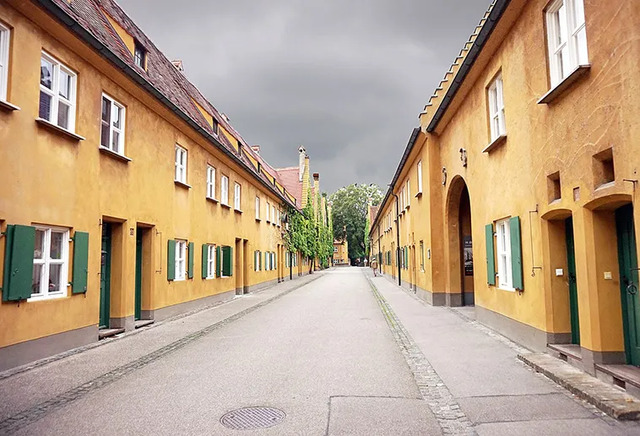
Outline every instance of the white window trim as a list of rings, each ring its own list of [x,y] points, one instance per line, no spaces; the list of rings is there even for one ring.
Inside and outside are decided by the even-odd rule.
[[[175,274],[174,281],[181,281],[186,280],[186,266],[187,258],[186,254],[187,248],[187,240],[175,240]]]
[[[422,170],[422,162],[420,159],[417,164],[417,172],[418,186],[418,190],[417,194],[421,194],[423,190]]]
[[[260,198],[261,197],[257,196],[255,198],[255,218],[256,220],[260,220]]]
[[[258,250],[254,250],[254,272],[258,272],[259,270],[259,252]]]
[[[221,204],[226,205],[224,206],[229,206],[229,192],[228,194],[229,179],[227,176],[223,175],[221,177],[221,196],[220,200]]]
[[[216,244],[207,244],[207,274],[206,279],[214,279],[216,275]]]
[[[8,80],[9,68],[9,50],[11,33],[9,29],[0,23],[0,101],[7,101]]]
[[[275,214],[276,216],[275,209],[275,205],[271,205],[271,220],[272,224],[276,225]]]
[[[586,24],[584,14],[584,5],[583,0],[557,0],[548,7],[546,14],[548,49],[551,88],[555,87],[571,74],[578,66],[588,64],[588,46],[586,40]],[[560,10],[564,6],[565,19],[562,28]],[[561,58],[565,49],[568,51],[568,59]],[[581,44],[580,33],[584,37]],[[567,35],[562,35],[564,29]],[[582,6],[577,9],[576,4]]]
[[[238,211],[242,210],[241,209],[241,185],[235,181],[234,186],[234,209]]]
[[[407,180],[406,185],[407,198],[406,199],[406,204],[405,208],[409,208],[410,207],[411,195],[410,184],[410,180]]]
[[[504,105],[503,86],[503,81],[500,73],[493,81],[488,88],[489,110],[491,138],[491,142],[495,141],[498,137],[506,135],[505,109]]]
[[[34,265],[38,264],[42,265],[42,270],[40,284],[40,294],[31,294],[31,297],[26,301],[30,302],[54,299],[67,297],[69,284],[68,280],[69,258],[69,229],[56,227],[42,226],[35,226],[36,230],[45,232],[43,246],[43,257],[41,261],[34,258],[32,261]],[[55,292],[49,292],[48,285],[49,280],[43,280],[43,277],[49,278],[49,269],[51,264],[57,264],[62,265],[60,275],[59,291]],[[58,260],[50,259],[51,235],[52,232],[62,233],[62,244],[61,259]]]
[[[516,291],[513,287],[511,250],[510,231],[509,219],[504,219],[496,222],[497,248],[497,267],[498,287],[503,290],[512,291]]]
[[[119,128],[113,126],[113,119],[110,118],[109,126],[108,145],[104,146],[101,142],[100,146],[118,154],[124,157],[125,134],[126,112],[126,107],[113,98],[103,92],[101,102],[102,105],[102,99],[107,99],[111,104],[111,117],[113,117],[113,112],[117,107],[121,112],[121,127]],[[113,131],[119,133],[119,140],[117,146],[117,150],[112,148]],[[100,141],[102,141],[102,129],[104,125],[104,121],[101,115],[101,130]]]
[[[39,90],[51,97],[50,118],[44,120],[64,130],[75,133],[77,78],[77,74],[68,67],[49,54],[43,51],[41,54],[41,59],[43,58],[52,64],[53,69],[52,76],[52,89],[50,89],[39,83]],[[61,70],[67,74],[71,78],[70,89],[70,93],[69,100],[59,95],[60,85],[59,78]],[[60,100],[69,107],[68,122],[69,125],[65,128],[58,124],[58,112]],[[39,108],[38,117],[40,110],[40,106]]]
[[[175,143],[175,150],[174,154],[175,162],[175,181],[180,183],[187,184],[187,172],[188,158],[188,154],[187,150],[183,147]]]
[[[270,204],[267,200],[266,205],[266,222],[269,223],[270,223]]]
[[[207,183],[206,198],[215,200],[215,194],[216,174],[216,170],[214,166],[207,164]]]

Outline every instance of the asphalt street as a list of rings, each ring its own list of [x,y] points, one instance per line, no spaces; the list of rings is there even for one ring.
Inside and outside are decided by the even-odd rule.
[[[374,278],[360,268],[336,268],[306,277],[113,340],[15,374],[0,374],[0,434],[41,435],[187,435],[433,435],[444,434],[519,435],[572,434],[589,435],[640,434],[638,424],[613,421],[517,361],[515,346],[458,311],[427,306],[385,278]],[[267,410],[243,418],[236,410],[250,407],[275,408],[277,415],[269,415]],[[273,425],[267,428],[236,430],[225,426],[220,419],[230,412],[228,425]]]

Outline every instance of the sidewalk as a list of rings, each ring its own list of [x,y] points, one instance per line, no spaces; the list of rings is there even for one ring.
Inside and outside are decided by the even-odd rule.
[[[622,422],[614,420],[571,394],[542,375],[535,372],[518,360],[517,355],[526,350],[468,317],[466,312],[444,307],[429,306],[405,290],[400,288],[385,277],[374,278],[369,270],[368,277],[379,293],[386,301],[423,356],[423,365],[431,366],[448,392],[451,403],[446,407],[452,410],[459,408],[479,435],[585,435],[595,435],[640,434],[640,424],[636,422]]]
[[[0,404],[0,434],[10,431],[18,421],[44,414],[82,396],[91,390],[117,380],[132,371],[146,365],[251,312],[324,275],[323,271],[282,283],[256,293],[239,296],[226,303],[164,321],[158,324],[99,342],[67,353],[0,373],[0,397],[4,399]]]

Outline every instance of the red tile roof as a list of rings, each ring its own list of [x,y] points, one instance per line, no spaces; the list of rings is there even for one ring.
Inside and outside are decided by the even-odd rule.
[[[369,209],[369,220],[370,224],[373,224],[378,213],[379,207],[380,206],[370,206]]]
[[[299,208],[302,204],[302,183],[299,179],[299,167],[288,167],[286,168],[278,169],[277,172],[282,183],[286,190],[293,195],[296,199],[296,203]]]

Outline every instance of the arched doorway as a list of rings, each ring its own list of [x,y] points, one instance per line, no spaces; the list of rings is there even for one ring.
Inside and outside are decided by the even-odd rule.
[[[448,243],[448,287],[446,297],[446,305],[453,306],[474,305],[474,270],[471,212],[470,198],[467,186],[462,177],[456,176],[452,181],[449,189],[446,212],[446,223]]]

